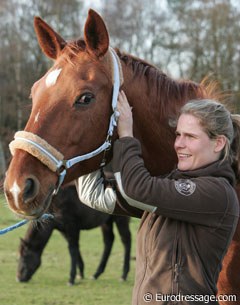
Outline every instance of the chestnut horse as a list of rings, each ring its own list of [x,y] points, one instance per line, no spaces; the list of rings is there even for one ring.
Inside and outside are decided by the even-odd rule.
[[[19,216],[30,219],[38,218],[48,207],[55,189],[59,187],[65,177],[64,183],[74,180],[79,176],[93,171],[99,168],[103,158],[108,162],[111,158],[111,150],[110,145],[117,137],[114,127],[115,119],[116,92],[121,84],[133,109],[134,125],[134,134],[141,142],[144,161],[146,166],[152,175],[158,175],[167,173],[172,170],[176,162],[176,156],[173,149],[174,131],[170,124],[175,118],[180,107],[190,99],[197,98],[211,97],[204,86],[190,81],[175,81],[145,61],[109,48],[109,36],[104,21],[96,12],[90,9],[84,28],[84,38],[68,43],[46,23],[41,18],[35,18],[34,24],[39,44],[44,54],[54,60],[53,67],[39,80],[32,87],[31,94],[33,102],[31,115],[23,132],[17,133],[11,147],[13,157],[6,176],[5,185],[5,192],[10,209]],[[234,239],[224,260],[223,269],[218,282],[219,294],[235,294],[240,295],[240,283],[239,279],[240,265],[240,243],[239,236],[240,228],[239,224]]]

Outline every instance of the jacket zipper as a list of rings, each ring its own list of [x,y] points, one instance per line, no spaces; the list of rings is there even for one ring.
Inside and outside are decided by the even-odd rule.
[[[179,290],[178,292],[178,287],[179,271],[179,264],[177,263],[175,263],[174,268],[173,284],[173,295],[174,295],[178,294]]]
[[[176,240],[174,256],[173,267],[173,271],[172,288],[172,295],[177,295],[179,292],[179,280],[180,266],[181,252],[179,239],[178,234],[179,229],[178,228],[178,224],[177,222],[176,231]]]

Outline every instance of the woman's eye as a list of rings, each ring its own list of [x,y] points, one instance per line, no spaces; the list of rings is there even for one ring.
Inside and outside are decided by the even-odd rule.
[[[195,137],[191,134],[187,135],[188,138],[193,138]]]
[[[74,103],[75,106],[87,105],[96,100],[95,99],[95,98],[93,94],[91,93],[85,93],[77,97]]]

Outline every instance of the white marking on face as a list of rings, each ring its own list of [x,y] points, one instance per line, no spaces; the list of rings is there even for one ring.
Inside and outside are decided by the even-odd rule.
[[[56,69],[50,72],[47,76],[45,81],[46,85],[48,88],[56,84],[58,77],[60,74],[62,70],[61,67],[60,69]]]
[[[38,111],[38,112],[35,116],[34,123],[38,122],[39,117],[40,113],[40,111]]]
[[[13,184],[12,188],[10,190],[13,196],[15,204],[16,207],[19,208],[18,197],[19,194],[21,190],[20,189],[17,183],[16,184],[16,180]]]

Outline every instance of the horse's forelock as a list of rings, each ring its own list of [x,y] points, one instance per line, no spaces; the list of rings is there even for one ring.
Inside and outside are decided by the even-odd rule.
[[[67,62],[71,63],[71,64],[75,65],[75,60],[78,56],[80,52],[84,52],[86,49],[86,45],[83,39],[78,39],[80,40],[75,40],[67,43],[62,52],[62,54],[61,58]]]
[[[88,51],[87,50],[86,44],[83,39],[79,39],[79,40],[72,41],[67,43],[62,52],[61,59],[75,66],[78,62],[78,58],[80,53]],[[104,56],[99,59],[95,57],[88,53],[97,68],[103,72],[109,80],[109,81],[113,83],[114,73],[112,58],[112,57],[109,50]],[[120,79],[122,83],[123,81],[123,77],[121,69],[120,70]],[[120,60],[119,63],[120,65]]]
[[[61,59],[73,65],[76,65],[78,57],[81,52],[86,52],[86,50],[87,50],[85,41],[82,39],[78,39],[80,40],[75,40],[67,43],[62,52]],[[112,64],[110,58],[110,54],[108,51],[105,56],[102,59],[101,63],[97,60],[94,56],[93,60],[98,67],[99,68],[105,72],[107,71],[107,73],[105,73],[109,78],[109,70],[110,72],[110,78],[112,81]],[[103,62],[105,65],[107,69],[105,71],[105,67],[101,64]]]

